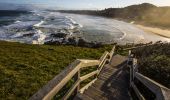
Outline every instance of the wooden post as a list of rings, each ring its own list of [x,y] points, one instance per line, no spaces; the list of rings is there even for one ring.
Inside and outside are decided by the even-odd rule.
[[[133,80],[132,81],[133,77],[132,79],[133,75],[133,65],[134,64],[130,65],[130,86],[131,88],[131,84]]]
[[[131,87],[131,83],[133,80],[133,55],[131,54],[131,50],[129,50],[129,54],[127,64],[130,70],[130,85]]]
[[[138,72],[138,68],[137,59],[135,57],[134,61],[135,65],[134,66],[134,72]]]
[[[129,50],[128,59],[127,64],[129,68],[132,64],[131,65],[132,59],[133,58],[131,54],[131,50]]]
[[[77,74],[77,76],[78,78],[76,79],[80,79],[81,69],[80,69]],[[77,87],[77,94],[80,89],[80,83]]]
[[[81,68],[75,75],[74,78],[74,82],[76,82],[79,78],[80,80],[80,72]],[[80,83],[75,90],[75,94],[77,94],[80,89]]]
[[[133,58],[133,62],[132,69],[132,81],[134,81],[135,75],[135,67],[138,67],[136,66],[137,62],[137,59]]]
[[[110,59],[109,57],[108,61],[110,62],[115,51],[116,46],[114,45],[112,49],[109,54]]]
[[[129,50],[129,56],[131,56],[131,50]]]

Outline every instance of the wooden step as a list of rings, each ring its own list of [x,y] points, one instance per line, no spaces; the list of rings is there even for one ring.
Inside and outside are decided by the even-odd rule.
[[[113,66],[117,66],[121,64],[122,63],[127,60],[127,57],[119,55],[114,55],[112,59],[111,60],[110,65]]]
[[[105,81],[99,79],[93,84],[91,85],[96,88],[101,89],[103,85],[105,82]]]
[[[113,73],[111,72],[117,69],[115,68],[114,68],[109,65],[105,66],[107,67],[102,67],[104,68],[100,71],[102,72],[106,72]]]
[[[100,73],[100,74],[105,73],[112,74],[112,75],[119,70],[115,68],[103,68],[101,72]]]
[[[108,76],[109,77],[113,75],[112,73],[104,72],[102,73],[100,73],[98,77],[102,76],[105,75],[103,76]]]
[[[77,94],[74,99],[75,100],[95,100],[91,98],[84,94],[78,93]]]
[[[109,72],[110,71],[105,71],[105,70],[100,72],[100,74],[98,75],[103,74],[114,75],[112,74],[118,70],[115,69],[113,70]]]
[[[103,96],[105,95],[104,92],[103,92],[92,86],[91,86],[83,93],[86,95],[95,100],[108,100]]]
[[[98,79],[101,79],[105,81],[112,78],[113,77],[114,79],[114,73],[118,70],[113,70],[112,73],[106,72],[108,71],[104,72],[101,72],[98,77]]]
[[[89,99],[98,100],[130,100],[130,98],[128,94],[129,80],[128,75],[129,77],[129,75],[123,67],[125,65],[121,64],[125,61],[126,61],[126,57],[120,56],[121,55],[118,55],[114,56],[111,63],[112,65],[107,64],[107,65],[104,66],[96,80],[89,88],[85,90],[83,94],[87,99],[76,99],[79,100],[91,100]],[[87,98],[89,97],[90,99]]]
[[[110,77],[102,75],[99,75],[101,76],[97,78],[100,79],[104,81],[107,81]]]

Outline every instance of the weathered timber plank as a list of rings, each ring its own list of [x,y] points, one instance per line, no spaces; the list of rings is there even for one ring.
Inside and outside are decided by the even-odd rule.
[[[147,87],[156,95],[157,100],[166,100],[165,96],[166,98],[167,95],[163,95],[167,93],[163,93],[162,89],[165,90],[167,90],[163,92],[170,91],[169,89],[156,82],[141,74],[136,72],[135,75],[135,77]],[[170,95],[169,93],[168,96],[169,95]],[[169,100],[168,98],[167,100]]]
[[[145,99],[136,86],[132,81],[131,85],[137,96],[139,100],[145,100]]]
[[[30,98],[30,100],[49,100],[53,98],[53,96],[57,95],[56,94],[68,81],[77,73],[81,66],[80,60],[77,60],[75,61],[71,64],[64,70],[58,75],[55,77],[50,81],[41,89]]]
[[[103,67],[105,64],[107,60],[106,58],[103,63],[98,69],[99,70],[98,75],[100,74],[102,69],[103,69]]]
[[[97,74],[98,72],[98,70],[94,71],[88,74],[81,77],[80,78],[81,81],[83,81]]]
[[[74,100],[95,100],[91,98],[84,94],[78,93],[77,92],[76,98],[75,96]]]
[[[95,66],[99,64],[101,62],[98,60],[90,60],[80,59],[78,60],[77,60],[64,69],[60,74],[55,77],[50,81],[41,89],[30,98],[30,100],[35,100],[39,99],[38,100],[42,99],[44,100],[48,100],[52,98],[53,98],[53,96],[57,94],[60,89],[80,70],[80,68],[91,66]]]
[[[62,99],[63,100],[67,100],[76,88],[80,83],[81,81],[79,78],[68,91],[64,96]]]
[[[90,88],[86,90],[85,90],[84,94],[95,100],[102,100],[103,96],[102,97],[103,93],[96,90],[96,89],[88,87]]]
[[[95,79],[90,82],[82,88],[80,89],[80,93],[83,93],[87,88],[88,90],[88,87],[92,85],[97,79],[96,77]]]
[[[116,46],[113,46],[113,47],[109,54],[110,55],[109,62],[110,62],[114,53]]]
[[[94,66],[99,65],[100,61],[101,60],[87,60],[83,59],[79,59],[77,60],[81,61],[81,68]]]

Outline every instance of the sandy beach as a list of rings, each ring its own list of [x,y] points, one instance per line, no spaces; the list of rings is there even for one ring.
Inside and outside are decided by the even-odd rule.
[[[170,30],[165,30],[158,28],[151,27],[147,27],[142,25],[135,25],[139,28],[142,29],[147,32],[151,32],[158,35],[168,38],[170,38]]]

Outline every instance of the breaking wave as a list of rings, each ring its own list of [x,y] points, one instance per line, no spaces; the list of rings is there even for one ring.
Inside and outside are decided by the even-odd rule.
[[[110,43],[117,42],[132,43],[130,42],[136,43],[140,43],[147,40],[152,41],[164,40],[167,38],[165,38],[151,34],[149,34],[137,28],[132,24],[121,21],[119,21],[112,19],[100,17],[84,15],[79,15],[62,13],[46,11],[33,11],[31,14],[27,15],[17,16],[19,17],[13,18],[11,18],[15,21],[9,25],[0,26],[0,40],[15,41],[26,43],[39,44],[43,44],[49,41],[60,41],[64,40],[62,36],[67,36],[66,38],[73,36],[78,37],[82,37],[88,41],[95,42]],[[9,17],[6,17],[6,20],[9,20]],[[2,19],[5,20],[5,18]]]

